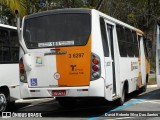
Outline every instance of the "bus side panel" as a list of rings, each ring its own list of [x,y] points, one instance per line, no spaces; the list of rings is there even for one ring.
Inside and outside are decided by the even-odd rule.
[[[135,89],[136,91],[137,84],[138,84],[137,82],[139,74],[139,67],[140,67],[138,62],[138,58],[126,58],[120,57],[120,72],[121,70],[120,74],[120,78],[121,82],[124,82],[126,80],[128,81],[129,89],[128,88],[128,93],[133,92]],[[125,66],[127,67],[124,67]]]
[[[6,86],[8,87],[10,91],[9,90],[10,94],[11,99],[12,97],[11,101],[12,100],[20,99],[19,82],[19,67],[18,63],[14,63],[16,64],[0,64],[0,72],[1,70],[0,79],[0,84],[2,88],[2,86]]]
[[[14,101],[20,99],[21,98],[20,93],[20,86],[19,85],[15,87],[11,87],[9,88],[10,92],[10,101]]]
[[[140,51],[141,55],[140,53],[141,65],[141,69],[142,81],[142,85],[145,85],[146,83],[146,61],[144,49],[144,45],[143,38],[141,38],[140,43]]]
[[[104,78],[99,78],[98,80],[92,81],[90,83],[89,92],[89,96],[101,97],[105,97],[104,94],[104,86],[103,88],[104,84]]]
[[[104,90],[105,86],[105,78],[104,80],[105,76],[104,60],[104,58],[103,47],[101,37],[100,23],[99,18],[99,13],[95,10],[93,8],[92,13],[92,49],[91,49],[93,53],[94,53],[100,57],[101,67],[101,78],[98,79],[90,82],[90,85],[89,96],[98,96],[105,97],[105,88]]]

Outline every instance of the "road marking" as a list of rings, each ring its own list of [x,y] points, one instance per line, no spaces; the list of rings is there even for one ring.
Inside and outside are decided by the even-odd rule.
[[[142,101],[138,103],[144,103],[148,102],[151,103],[160,104],[160,100],[145,100],[147,101]]]
[[[109,111],[108,113],[110,113],[116,111],[121,110],[130,106],[137,103],[152,97],[160,93],[157,92],[156,93],[150,94],[140,99],[136,99],[125,104],[126,105],[120,106],[119,107]]]
[[[18,109],[21,110],[32,107],[38,105],[44,104],[46,102],[51,101],[56,99],[54,98],[41,98],[39,99],[29,99],[25,100],[21,99],[16,101],[16,103],[29,103],[31,104],[20,108]]]
[[[140,99],[141,98],[133,100],[127,103],[122,106],[120,106],[105,113],[106,114],[107,113],[108,114],[113,112],[118,111],[133,105],[142,101],[145,101],[147,99],[157,95],[158,94],[160,93],[158,92],[154,92],[151,94],[149,94],[145,96]],[[96,117],[92,117],[87,120],[95,120],[104,115],[103,113],[103,115]]]

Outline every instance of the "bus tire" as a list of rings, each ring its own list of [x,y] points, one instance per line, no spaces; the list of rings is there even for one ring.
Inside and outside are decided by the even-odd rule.
[[[61,98],[63,99],[57,99],[59,103],[62,107],[72,108],[76,106],[77,102],[76,99],[70,98],[64,99],[66,98]]]
[[[7,105],[7,99],[6,95],[2,92],[0,90],[0,112],[2,112],[6,111]]]
[[[146,92],[147,88],[147,84],[149,79],[148,78],[148,73],[146,76],[146,84],[143,86],[142,87],[140,90],[142,92]]]
[[[141,92],[146,92],[147,88],[147,84],[146,84],[141,88]]]
[[[122,96],[118,99],[116,103],[118,106],[122,106],[124,103],[126,99],[126,92],[127,92],[125,88],[123,86]]]

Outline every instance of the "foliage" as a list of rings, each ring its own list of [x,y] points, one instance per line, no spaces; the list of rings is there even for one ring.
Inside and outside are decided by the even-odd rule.
[[[0,4],[8,7],[9,8],[10,8],[11,15],[12,13],[14,15],[15,14],[15,10],[18,10],[21,17],[24,17],[22,16],[26,15],[26,6],[27,0],[0,0]]]
[[[1,17],[0,18],[1,23],[15,25],[15,10],[18,10],[21,18],[25,15],[27,14],[27,8],[28,0],[0,0],[0,8],[1,6],[0,13]]]
[[[148,85],[152,85],[157,84],[157,82],[155,78],[150,78],[148,83],[146,84]]]
[[[10,8],[10,15],[11,13],[13,18],[16,8],[19,12],[21,17],[25,15],[43,11],[48,10],[63,8],[78,8],[82,7],[89,8],[96,8],[99,4],[99,10],[109,15],[127,23],[139,28],[145,31],[149,31],[149,29],[153,29],[154,24],[160,19],[159,15],[160,13],[160,1],[158,0],[0,0],[0,4],[8,8]],[[0,12],[3,13],[2,15],[6,14],[4,9]]]

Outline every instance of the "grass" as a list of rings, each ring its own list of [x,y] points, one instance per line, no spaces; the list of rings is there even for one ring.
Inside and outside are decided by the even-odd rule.
[[[150,78],[148,84],[149,85],[157,84],[156,79],[154,78]]]

